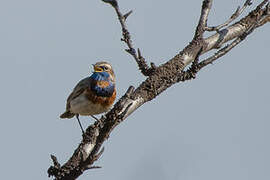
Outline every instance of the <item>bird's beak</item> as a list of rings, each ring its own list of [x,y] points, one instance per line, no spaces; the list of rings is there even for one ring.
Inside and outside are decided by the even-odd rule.
[[[93,63],[94,71],[95,72],[102,72],[103,70],[101,67],[97,66],[96,67]]]

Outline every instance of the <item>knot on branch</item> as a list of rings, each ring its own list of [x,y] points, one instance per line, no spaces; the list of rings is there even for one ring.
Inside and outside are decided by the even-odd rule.
[[[157,68],[153,62],[150,63],[151,67],[148,66],[145,59],[142,55],[140,49],[138,49],[138,59],[137,61],[139,68],[143,75],[148,76],[152,75],[155,72],[156,68]]]
[[[203,47],[201,47],[197,53],[195,58],[193,62],[192,63],[192,64],[188,70],[184,71],[181,72],[178,77],[178,82],[180,81],[184,81],[194,79],[196,78],[196,74],[200,71],[201,67],[199,63],[199,55],[200,57],[202,50],[203,52]]]
[[[54,155],[51,155],[51,159],[52,159],[54,165],[49,167],[48,172],[47,170],[48,176],[48,177],[52,176],[56,177],[60,175],[61,173],[60,169],[61,167],[61,166],[57,159]]]
[[[180,81],[184,81],[194,79],[196,78],[196,74],[199,72],[200,68],[198,63],[193,63],[189,69],[185,71],[183,71],[179,74],[178,81],[178,82]]]

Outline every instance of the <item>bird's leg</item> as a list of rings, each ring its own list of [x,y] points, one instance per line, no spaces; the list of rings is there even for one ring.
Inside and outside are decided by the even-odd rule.
[[[79,114],[76,114],[76,118],[77,118],[79,124],[83,134],[84,134],[84,131],[82,127],[81,123],[79,119]]]
[[[98,121],[99,121],[99,119],[92,115],[91,116],[91,117]]]

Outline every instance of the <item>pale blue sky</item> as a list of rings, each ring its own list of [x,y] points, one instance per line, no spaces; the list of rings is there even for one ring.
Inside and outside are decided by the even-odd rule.
[[[78,179],[119,180],[153,179],[158,180],[170,179],[175,180],[266,180],[270,179],[269,110],[270,103],[269,66],[270,25],[268,24],[253,33],[245,42],[234,49],[227,55],[200,72],[195,80],[175,85],[151,102],[147,103],[116,128],[105,145],[105,151],[100,160],[94,164],[104,168],[87,172]],[[92,70],[90,65],[100,60],[107,60],[113,65],[117,78],[118,99],[125,92],[129,85],[137,86],[144,78],[140,73],[134,61],[124,50],[125,46],[120,40],[121,36],[120,27],[113,9],[100,1],[78,0],[11,0],[0,2],[0,80],[2,84],[0,109],[2,113],[0,131],[1,150],[0,161],[1,179],[47,179],[47,169],[51,165],[50,154],[56,155],[60,163],[66,162],[81,140],[81,133],[76,120],[60,120],[58,115],[64,111],[66,98],[79,80],[89,75]],[[149,60],[159,64],[171,58],[191,40],[200,13],[201,1],[180,1],[176,0],[162,1],[151,0],[145,1],[119,0],[120,6],[124,13],[131,9],[135,12],[128,18],[128,26],[136,47],[140,47],[144,56]],[[219,1],[215,0],[209,19],[209,25],[221,24],[244,1],[236,0]],[[81,118],[84,127],[93,122],[92,118]]]

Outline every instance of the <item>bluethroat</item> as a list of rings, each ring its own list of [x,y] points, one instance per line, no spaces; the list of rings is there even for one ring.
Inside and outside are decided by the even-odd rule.
[[[66,111],[59,117],[62,118],[71,118],[76,116],[82,132],[84,132],[81,124],[79,119],[79,115],[86,116],[91,116],[96,119],[98,119],[94,115],[100,114],[108,111],[111,107],[116,97],[115,78],[114,72],[111,65],[107,62],[104,61],[93,64],[94,70],[93,74],[89,77],[82,79],[75,87],[67,99],[66,107]]]

